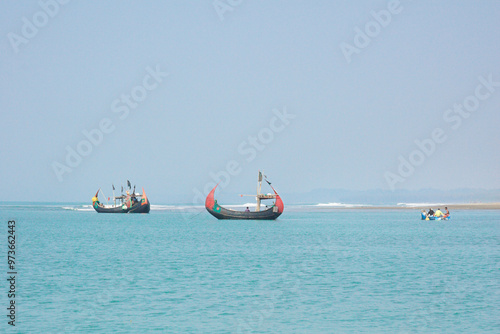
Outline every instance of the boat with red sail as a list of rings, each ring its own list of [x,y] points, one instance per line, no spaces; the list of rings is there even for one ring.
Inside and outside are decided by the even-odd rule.
[[[250,220],[275,220],[284,212],[284,205],[281,198],[266,177],[265,180],[273,190],[275,194],[262,194],[261,189],[263,177],[262,173],[259,171],[257,191],[257,195],[240,195],[243,196],[256,196],[257,203],[255,211],[250,211],[247,207],[247,211],[241,211],[225,208],[219,205],[214,197],[215,191],[218,185],[215,186],[208,195],[206,199],[205,206],[208,212],[218,219]],[[274,199],[274,203],[263,210],[261,210],[261,200],[272,200]]]

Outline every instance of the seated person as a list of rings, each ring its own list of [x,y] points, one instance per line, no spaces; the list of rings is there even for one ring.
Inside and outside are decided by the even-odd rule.
[[[250,212],[249,207],[246,207],[245,213],[246,212]]]
[[[443,216],[443,214],[440,210],[439,207],[434,214],[435,217],[439,217]]]
[[[424,209],[423,209],[421,213],[421,219],[424,220],[427,218],[427,215]]]
[[[443,218],[448,218],[450,215],[450,213],[447,207],[445,207],[445,215],[444,213]]]
[[[432,208],[430,208],[428,213],[427,216],[430,217],[434,217],[434,210],[433,212]]]

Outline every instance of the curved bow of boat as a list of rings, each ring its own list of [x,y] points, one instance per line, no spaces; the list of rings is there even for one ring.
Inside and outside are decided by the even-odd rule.
[[[215,202],[214,195],[215,191],[218,186],[218,183],[211,191],[207,196],[206,198],[205,205],[206,209],[212,209],[214,206]]]
[[[144,188],[142,188],[142,193],[143,191],[141,198],[142,196],[142,201],[141,205],[148,205],[149,203],[147,196],[145,193]]]
[[[275,192],[276,196],[275,206],[278,207],[278,212],[281,214],[284,210],[284,204],[281,198],[274,188],[270,183],[269,185],[273,190]]]
[[[96,193],[94,197],[92,199],[92,204],[95,209],[98,205],[99,200],[98,199],[98,194],[100,190],[100,188],[99,188]]]
[[[142,188],[141,205],[140,204],[141,209],[139,209],[136,211],[143,213],[149,213],[150,209],[150,203],[146,194],[144,190],[144,188]]]

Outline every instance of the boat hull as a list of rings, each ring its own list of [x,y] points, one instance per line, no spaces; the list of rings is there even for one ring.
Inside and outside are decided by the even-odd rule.
[[[123,209],[122,206],[110,207],[103,207],[95,205],[93,206],[95,210],[99,213],[149,213],[150,211],[150,204],[149,202],[141,206],[141,202],[134,205],[129,208]]]
[[[261,211],[257,212],[248,212],[232,210],[228,209],[218,206],[218,209],[215,210],[210,208],[206,208],[208,212],[218,219],[235,220],[275,220],[280,216],[282,212],[279,212],[278,207],[274,206],[266,210]]]
[[[451,218],[451,216],[447,216],[449,217],[434,217],[422,218],[422,220],[432,221],[433,220],[450,220]]]
[[[244,211],[239,211],[227,209],[219,205],[215,199],[214,195],[217,185],[216,185],[208,195],[205,202],[205,206],[208,212],[212,215],[218,219],[235,220],[275,220],[281,215],[284,210],[284,205],[280,197],[274,189],[272,188],[275,193],[275,198],[276,200],[273,206],[265,210],[256,212]]]

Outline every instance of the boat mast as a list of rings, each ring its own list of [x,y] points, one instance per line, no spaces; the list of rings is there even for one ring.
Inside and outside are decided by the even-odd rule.
[[[258,176],[257,194],[257,199],[256,212],[258,212],[260,211],[261,197],[260,198],[261,192],[262,178],[262,174],[260,170]]]
[[[275,194],[268,194],[266,195],[261,193],[261,189],[263,177],[263,175],[261,171],[259,171],[258,181],[257,186],[257,195],[246,195],[242,194],[239,196],[243,197],[244,196],[255,197],[257,202],[255,211],[258,212],[260,211],[261,201],[262,200],[271,199],[275,199],[277,195]],[[266,177],[266,182],[270,183],[268,184],[270,185],[271,184]]]

